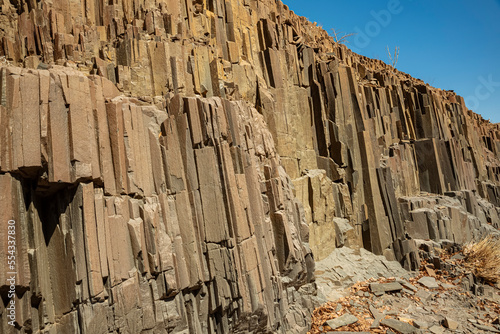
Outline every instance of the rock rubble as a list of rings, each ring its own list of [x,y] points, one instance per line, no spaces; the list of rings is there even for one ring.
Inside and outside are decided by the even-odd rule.
[[[411,276],[401,277],[374,277],[361,282],[357,282],[350,287],[339,292],[337,299],[331,298],[313,313],[313,325],[309,333],[340,332],[333,330],[338,329],[343,332],[400,333],[493,333],[500,331],[498,316],[500,311],[500,286],[486,283],[471,273],[463,264],[452,259],[459,253],[453,255],[448,251],[441,252],[444,245],[440,245],[432,251],[441,255],[433,254],[446,269],[440,269],[424,261],[421,271]],[[353,323],[343,323],[344,327],[333,327],[329,324],[336,325],[347,316]],[[469,281],[482,288],[480,289],[471,289]],[[324,274],[318,272],[318,280]],[[362,268],[359,262],[356,267]],[[422,249],[421,253],[429,253]],[[366,260],[365,264],[374,260]]]

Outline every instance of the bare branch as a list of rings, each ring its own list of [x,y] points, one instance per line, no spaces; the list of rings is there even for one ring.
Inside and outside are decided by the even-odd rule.
[[[396,46],[394,51],[394,55],[392,55],[388,46],[387,45],[387,50],[388,56],[391,62],[393,68],[396,68],[397,63],[398,63],[400,48],[399,46]]]
[[[338,31],[334,28],[332,28],[332,36],[334,40],[337,44],[345,44],[349,43],[348,37],[349,38],[353,36],[357,34],[355,33],[345,33],[339,30]]]

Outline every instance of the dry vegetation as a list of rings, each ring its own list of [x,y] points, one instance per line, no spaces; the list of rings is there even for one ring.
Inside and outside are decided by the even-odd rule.
[[[394,52],[394,54],[391,54],[389,47],[390,46],[387,46],[387,50],[388,56],[391,62],[392,67],[395,69],[399,59],[399,53],[400,49],[399,46],[396,46]]]
[[[368,309],[368,300],[359,298],[356,294],[358,292],[370,292],[369,283],[378,282],[384,283],[394,281],[389,279],[380,279],[378,280],[372,279],[366,282],[359,282],[350,288],[351,294],[334,302],[328,302],[315,309],[312,316],[312,326],[308,334],[317,334],[330,331],[330,327],[325,324],[326,321],[334,319],[347,313],[349,313],[357,317],[359,320],[356,324],[339,328],[335,331],[342,331],[340,330],[356,332],[369,331],[372,333],[383,334],[387,333],[387,328],[380,327],[372,330],[370,327],[373,321],[372,316]],[[363,312],[359,311],[352,302],[356,302],[360,306],[362,306]]]
[[[0,59],[0,66],[7,66],[11,65],[9,61],[7,60],[5,56],[1,56]]]
[[[482,278],[491,283],[500,283],[500,237],[497,236],[490,235],[478,242],[466,245],[463,252],[465,256],[464,266],[473,271],[475,275]]]

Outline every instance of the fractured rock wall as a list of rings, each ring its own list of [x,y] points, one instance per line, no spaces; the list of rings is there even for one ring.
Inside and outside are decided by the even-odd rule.
[[[309,246],[316,259],[324,259],[338,246],[360,247],[398,260],[410,270],[419,264],[414,239],[429,238],[466,242],[498,226],[500,199],[500,125],[487,122],[466,108],[462,97],[432,87],[377,60],[368,59],[334,43],[324,30],[291,12],[282,2],[271,0],[226,0],[0,1],[0,55],[7,66],[0,71],[0,135],[2,192],[1,225],[14,216],[23,241],[19,248],[24,273],[18,288],[24,301],[19,322],[26,329],[82,332],[154,330],[203,332],[242,331],[289,331],[307,327],[302,304],[314,268]]]
[[[218,98],[190,98],[177,95],[160,107],[122,96],[109,81],[98,76],[87,77],[79,72],[64,67],[48,70],[23,70],[13,67],[0,70],[5,80],[2,92],[6,105],[2,107],[2,153],[0,182],[2,201],[2,240],[7,238],[7,222],[14,218],[17,228],[17,321],[22,331],[52,333],[165,332],[208,333],[306,330],[309,314],[297,289],[306,289],[313,276],[313,259],[306,244],[307,228],[300,204],[293,194],[292,183],[280,165],[271,135],[258,111],[242,103]],[[5,306],[1,303],[2,333],[17,332],[7,325]],[[0,261],[7,263],[7,245],[3,243]],[[1,271],[0,280],[7,283],[6,269]]]

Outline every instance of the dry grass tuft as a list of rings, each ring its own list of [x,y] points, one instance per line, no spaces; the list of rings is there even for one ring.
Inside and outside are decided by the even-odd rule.
[[[469,269],[474,272],[475,275],[481,277],[487,281],[493,283],[500,283],[500,237],[497,236],[490,235],[476,243],[471,243],[465,246],[463,252],[465,256],[464,265]]]

